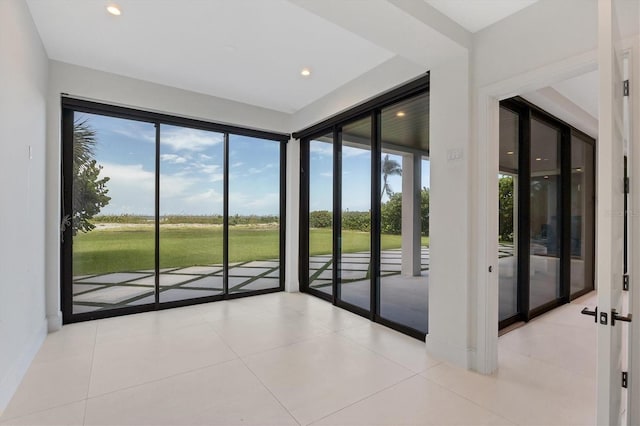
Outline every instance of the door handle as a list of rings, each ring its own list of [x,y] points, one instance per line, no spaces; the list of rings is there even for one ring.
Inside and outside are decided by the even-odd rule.
[[[628,314],[627,316],[623,316],[618,314],[615,309],[611,309],[611,325],[614,326],[617,319],[617,321],[628,322],[632,322],[632,314]]]
[[[592,311],[589,310],[588,307],[586,307],[582,309],[581,314],[594,317],[594,322],[598,323],[598,319],[597,317],[598,313],[598,309],[597,307]]]

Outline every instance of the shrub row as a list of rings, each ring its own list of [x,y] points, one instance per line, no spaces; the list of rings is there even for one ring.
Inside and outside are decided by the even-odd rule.
[[[402,212],[402,193],[394,193],[389,200],[381,205],[381,232],[387,234],[401,234]],[[352,211],[344,211],[342,214],[342,229],[366,232],[370,231],[370,225],[371,219],[370,212]],[[332,213],[326,210],[312,211],[309,215],[309,224],[310,228],[330,228],[332,225]],[[429,236],[429,191],[426,187],[421,190],[421,233],[425,236]]]

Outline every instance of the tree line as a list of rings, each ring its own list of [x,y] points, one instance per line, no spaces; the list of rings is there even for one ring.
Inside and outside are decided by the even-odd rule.
[[[381,204],[381,232],[387,234],[401,234],[402,222],[402,193],[398,192],[392,194],[387,202]],[[341,215],[341,229],[368,232],[371,230],[371,215],[369,211],[343,211]],[[332,211],[324,210],[310,212],[309,217],[309,228],[331,228],[333,223]],[[429,188],[422,188],[421,193],[421,204],[420,208],[421,222],[421,235],[425,236],[429,235]]]

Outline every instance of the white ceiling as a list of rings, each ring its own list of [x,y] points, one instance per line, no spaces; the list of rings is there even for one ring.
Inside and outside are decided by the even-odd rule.
[[[553,88],[591,115],[593,117],[597,119],[599,116],[598,108],[599,74],[597,70],[551,85]]]
[[[104,7],[109,3],[101,0],[28,0],[29,7],[49,57],[61,61],[290,113],[296,111],[393,57],[394,53],[285,0],[258,1],[254,0],[117,0],[123,14],[119,18],[108,14]],[[312,70],[311,78],[303,78],[299,73],[304,66]]]
[[[499,21],[537,2],[539,0],[424,0],[430,5],[449,17],[470,32],[474,33]]]
[[[598,109],[599,75],[598,71],[594,70],[540,89],[535,91],[522,94],[523,97],[544,110],[595,138],[598,138],[598,120],[599,114]]]
[[[46,50],[51,59],[289,113],[296,112],[378,67],[400,58],[414,64],[421,73],[466,50],[445,28],[452,22],[445,16],[434,16],[431,5],[472,31],[497,21],[537,0],[428,0],[409,3],[392,0],[182,0],[116,0],[123,13],[118,18],[105,11],[111,0],[26,0]],[[299,73],[304,67],[310,68],[313,74],[307,79]],[[402,82],[389,75],[389,82],[395,85]]]

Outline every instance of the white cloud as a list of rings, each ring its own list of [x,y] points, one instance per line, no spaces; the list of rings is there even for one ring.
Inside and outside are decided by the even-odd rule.
[[[223,195],[219,193],[212,189],[207,190],[207,191],[195,194],[184,198],[184,201],[191,204],[194,203],[203,203],[208,202],[223,203]]]
[[[333,154],[333,145],[328,143],[314,143],[313,141],[310,145],[310,152],[316,154],[323,156],[332,156]]]
[[[161,160],[175,164],[182,164],[187,162],[188,158],[174,154],[162,154],[160,157]]]
[[[155,209],[155,176],[154,172],[145,170],[142,164],[130,165],[126,165],[110,163],[102,163],[102,169],[100,173],[100,177],[108,177],[110,178],[106,185],[108,192],[107,194],[111,199],[108,205],[101,210],[101,214],[135,214],[152,215]]]
[[[198,170],[197,171],[198,173],[202,173],[210,175],[216,173],[221,167],[218,165],[205,164],[201,163],[197,163],[196,166]]]
[[[320,176],[324,177],[328,177],[329,178],[333,177],[333,172],[331,171],[327,171],[329,172],[324,172],[320,173]]]
[[[190,151],[202,151],[212,146],[219,144],[223,141],[223,135],[218,133],[209,132],[195,129],[174,127],[172,127],[161,130],[161,144],[170,146],[175,151],[187,150]]]
[[[349,158],[363,155],[368,154],[370,154],[370,150],[366,149],[350,147],[351,146],[343,146],[342,149],[342,154],[343,158]]]
[[[130,123],[122,123],[122,125],[118,127],[112,127],[110,130],[117,134],[124,136],[128,138],[141,140],[155,144],[155,128],[153,124],[149,123],[148,124],[149,127],[143,129],[144,124],[138,123],[133,124],[129,122]]]
[[[319,156],[325,156],[329,157],[333,155],[333,145],[325,143],[312,143],[310,146],[310,152]],[[362,148],[343,145],[342,150],[342,158],[349,158],[367,154],[371,153],[369,149],[364,149]]]
[[[247,172],[249,175],[253,175],[262,173],[266,171],[275,167],[275,164],[271,163],[266,165],[261,168],[257,168],[253,167],[248,169]]]
[[[102,163],[103,168],[100,174],[101,177],[107,176],[111,179],[106,184],[109,191],[108,195],[114,198],[123,196],[127,198],[146,197],[153,199],[155,191],[155,174],[153,171],[145,170],[142,164],[128,165],[109,163]],[[161,174],[161,181],[160,181],[162,197],[173,197],[181,195],[191,186],[197,183],[197,179],[190,178],[179,174],[173,175],[165,174]],[[137,203],[129,203],[134,205]]]
[[[280,195],[279,192],[272,192],[261,194],[258,196],[243,193],[235,191],[235,192],[230,193],[230,214],[256,214],[260,215],[273,214],[278,214],[279,210]]]

